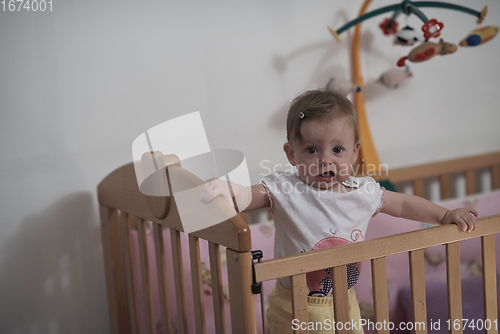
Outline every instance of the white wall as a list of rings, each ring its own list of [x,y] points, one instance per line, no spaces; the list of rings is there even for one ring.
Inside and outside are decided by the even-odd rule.
[[[245,152],[253,183],[259,181],[262,160],[271,160],[267,165],[287,163],[281,149],[285,136],[284,119],[288,102],[301,91],[325,85],[331,75],[349,76],[349,43],[352,30],[342,35],[343,44],[336,43],[326,29],[326,24],[337,28],[357,15],[361,1],[188,1],[54,1],[53,13],[0,12],[0,332],[8,334],[29,333],[105,333],[109,330],[95,186],[114,168],[131,161],[131,142],[146,129],[177,116],[200,110],[212,148],[233,148]],[[378,26],[386,14],[363,23],[363,73],[366,84],[366,106],[373,138],[382,162],[397,167],[500,150],[500,117],[497,101],[500,80],[498,60],[500,45],[498,38],[479,48],[461,49],[454,55],[436,57],[429,62],[410,65],[415,77],[394,92],[373,84],[382,72],[392,67],[409,49],[393,46],[389,37],[383,36]],[[427,15],[445,22],[443,38],[456,43],[475,27],[475,19],[470,15],[442,9],[423,9]],[[485,24],[500,25],[500,4],[494,0],[454,1],[479,10],[487,3],[490,9]],[[372,2],[371,9],[394,3],[386,0]],[[413,17],[408,21],[418,28],[421,23]]]

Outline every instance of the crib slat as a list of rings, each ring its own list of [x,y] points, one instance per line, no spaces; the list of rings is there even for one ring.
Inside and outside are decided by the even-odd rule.
[[[253,334],[257,333],[255,305],[255,297],[252,293],[251,289],[252,279],[252,255],[250,251],[244,252],[236,252],[228,248],[226,251],[228,279],[231,316],[231,333],[246,334]]]
[[[496,166],[491,166],[490,169],[491,177],[492,189],[499,189],[500,187],[500,165],[494,165]]]
[[[423,179],[416,179],[412,181],[414,195],[421,197],[424,197],[425,195]]]
[[[298,319],[299,323],[308,323],[308,319],[307,298],[306,273],[291,276],[292,300],[292,319]],[[308,329],[300,329],[294,331],[294,333],[299,334],[305,334],[310,333]]]
[[[204,301],[202,282],[201,267],[200,251],[199,242],[199,238],[191,235],[189,235],[190,262],[191,264],[191,273],[193,292],[194,308],[195,316],[196,334],[206,334],[205,320]]]
[[[448,305],[448,313],[450,321],[453,325],[456,320],[461,322],[462,316],[462,304],[461,283],[460,260],[460,253],[459,242],[453,242],[446,245],[446,261],[447,283]],[[463,333],[462,328],[457,329],[452,325],[450,327],[450,334],[454,334]]]
[[[350,322],[349,309],[348,291],[347,282],[347,273],[345,264],[340,266],[334,267],[332,269],[332,289],[333,299],[334,317],[336,322],[340,322],[344,324]],[[345,334],[350,333],[343,326],[341,330],[340,328],[335,332],[338,334]]]
[[[483,280],[484,313],[484,320],[488,319],[493,322],[497,317],[497,293],[496,270],[495,235],[494,234],[481,237],[482,245],[482,258]],[[489,330],[486,328],[486,334],[498,333],[498,329],[492,324]]]
[[[415,334],[426,334],[427,332],[426,326],[427,320],[426,302],[425,281],[424,254],[424,249],[409,252],[410,272],[411,295],[412,301],[412,311],[414,324],[421,323],[425,324],[425,326],[416,326],[415,330]]]
[[[225,334],[225,321],[224,300],[222,278],[221,266],[220,253],[220,246],[214,243],[209,242],[209,249],[210,265],[212,288],[213,303],[215,322],[216,333]]]
[[[138,323],[136,306],[135,293],[136,286],[135,279],[132,268],[133,268],[133,252],[130,234],[132,225],[136,226],[135,225],[135,217],[126,213],[121,213],[122,221],[122,238],[124,245],[124,249],[125,273],[127,285],[127,297],[129,301],[129,316],[131,329],[131,333],[135,334],[139,332],[138,329]]]
[[[181,242],[180,237],[180,232],[174,229],[170,229],[171,244],[173,260],[174,276],[176,295],[177,314],[179,321],[179,327],[180,333],[187,333],[188,329],[187,318],[187,313],[185,296],[184,279]]]
[[[163,233],[163,229],[161,225],[153,222],[153,228],[155,248],[155,253],[157,273],[159,292],[160,309],[161,313],[162,325],[162,329],[168,334],[173,334],[171,325],[170,306],[168,302],[169,298],[167,279],[166,263],[164,245]]]
[[[110,329],[112,334],[130,333],[129,323],[127,317],[126,283],[123,273],[123,264],[121,247],[120,242],[120,219],[118,211],[101,205],[100,208],[101,230],[101,235],[102,239],[106,281],[109,317],[110,317]]]
[[[441,200],[447,199],[451,198],[451,189],[450,178],[448,174],[444,174],[439,176],[440,190],[440,194]]]
[[[374,313],[374,321],[382,323],[389,322],[388,289],[387,291],[387,287],[386,260],[384,256],[380,258],[371,259],[372,279],[373,291]],[[381,334],[389,334],[389,329],[385,326],[380,330],[376,329],[376,333]]]
[[[467,195],[472,195],[476,193],[476,185],[475,170],[471,169],[469,170],[467,170],[466,173]]]
[[[261,314],[262,329],[262,333],[265,333],[266,323],[266,313],[264,296],[265,296],[264,288],[264,284],[261,284],[260,298]]]
[[[152,334],[154,333],[154,321],[152,311],[152,297],[151,293],[149,261],[148,255],[146,235],[146,222],[144,219],[137,217],[137,221],[136,221],[139,240],[139,250],[140,260],[141,276],[143,295],[143,301],[145,314],[145,318],[147,333]]]

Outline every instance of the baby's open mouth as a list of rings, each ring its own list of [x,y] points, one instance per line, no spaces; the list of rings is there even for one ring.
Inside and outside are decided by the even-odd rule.
[[[328,171],[323,173],[319,175],[318,175],[320,179],[324,180],[325,181],[329,181],[333,178],[335,177],[335,173],[331,171]]]

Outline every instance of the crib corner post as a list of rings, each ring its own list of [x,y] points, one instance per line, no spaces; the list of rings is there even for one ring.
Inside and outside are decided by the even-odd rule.
[[[251,251],[243,252],[237,252],[227,248],[226,255],[227,260],[228,280],[229,291],[232,333],[253,334],[257,334],[256,321],[256,317],[254,299],[251,288],[252,284],[252,256]]]

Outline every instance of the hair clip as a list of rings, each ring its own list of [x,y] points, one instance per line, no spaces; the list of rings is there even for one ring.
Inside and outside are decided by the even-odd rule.
[[[303,119],[305,115],[303,114],[305,113],[301,112],[299,114],[299,118],[302,119]]]

